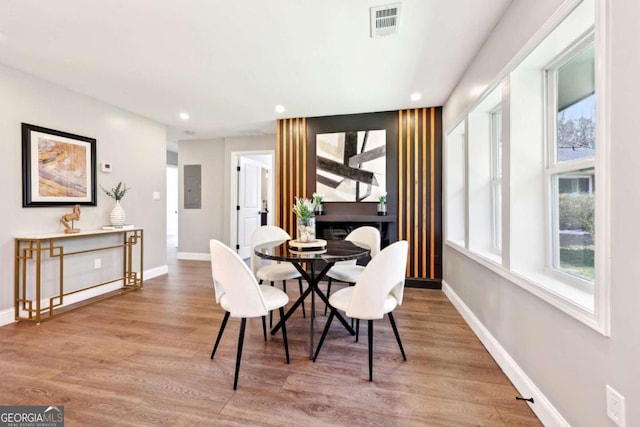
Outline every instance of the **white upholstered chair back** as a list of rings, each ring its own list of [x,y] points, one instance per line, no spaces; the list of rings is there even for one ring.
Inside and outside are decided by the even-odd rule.
[[[210,243],[211,263],[212,273],[216,294],[216,299],[225,310],[230,312],[231,316],[240,318],[264,316],[269,314],[261,291],[253,273],[236,252],[218,240],[212,239]]]
[[[360,275],[354,287],[350,303],[346,312],[347,316],[359,319],[380,319],[389,311],[385,304],[391,294],[395,299],[398,306],[402,303],[408,253],[408,241],[398,241],[384,249],[368,263]]]
[[[269,225],[265,225],[255,229],[251,237],[251,259],[250,257],[251,270],[254,274],[264,265],[271,263],[270,261],[262,259],[255,254],[254,249],[256,245],[263,243],[272,241],[289,240],[291,237],[285,230],[277,226]]]
[[[366,244],[370,249],[370,254],[371,258],[375,257],[380,252],[381,240],[380,232],[377,228],[370,226],[362,226],[355,229],[348,234],[345,239],[353,242]],[[355,265],[357,260],[351,260],[349,261],[342,261],[335,264],[337,265]]]

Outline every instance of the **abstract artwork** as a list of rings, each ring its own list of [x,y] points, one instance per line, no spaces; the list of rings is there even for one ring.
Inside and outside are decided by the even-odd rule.
[[[23,171],[23,207],[66,205],[96,205],[95,189],[96,185],[95,168],[96,143],[95,139],[72,134],[23,123],[22,127]]]
[[[316,135],[316,191],[324,196],[324,201],[333,202],[356,202],[377,201],[379,196],[386,192],[386,130],[364,130],[360,131],[320,134]]]

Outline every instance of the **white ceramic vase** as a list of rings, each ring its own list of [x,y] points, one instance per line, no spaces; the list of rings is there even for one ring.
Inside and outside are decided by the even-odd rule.
[[[121,226],[125,224],[126,216],[126,212],[122,207],[119,200],[117,200],[114,207],[110,213],[110,219],[111,225],[116,226]]]

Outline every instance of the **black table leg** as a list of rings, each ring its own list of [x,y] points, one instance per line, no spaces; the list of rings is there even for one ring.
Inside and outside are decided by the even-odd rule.
[[[311,275],[308,274],[306,270],[302,268],[301,262],[291,262],[307,282],[309,286],[288,311],[283,319],[270,331],[273,336],[283,324],[303,302],[306,297],[312,292],[311,312],[310,339],[310,359],[313,355],[315,307],[315,294],[317,294],[320,298],[330,309],[351,335],[355,335],[355,332],[351,326],[337,310],[329,305],[328,299],[319,288],[319,284],[334,263],[328,263],[316,276],[314,268],[314,263],[310,261]]]

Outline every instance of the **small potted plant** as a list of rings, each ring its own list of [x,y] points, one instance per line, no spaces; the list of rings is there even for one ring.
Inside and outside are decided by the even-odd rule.
[[[378,197],[377,212],[378,216],[383,216],[387,215],[386,202],[387,194],[388,193],[384,192]]]
[[[322,201],[323,203],[323,195],[318,193],[313,193],[312,198],[315,205],[315,214],[318,215],[323,215],[324,213],[323,206]]]
[[[115,187],[110,190],[106,189],[100,185],[101,189],[105,192],[105,194],[115,200],[115,205],[110,214],[110,219],[111,225],[116,226],[121,226],[125,224],[126,217],[126,213],[122,207],[120,202],[130,188],[126,186],[123,182],[119,182],[116,187]]]
[[[315,242],[315,214],[314,209],[315,205],[313,201],[309,199],[296,197],[294,206],[293,206],[292,210],[297,217],[297,240],[300,242]]]

